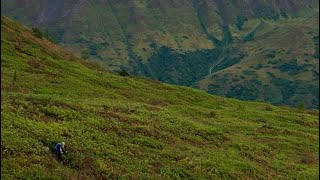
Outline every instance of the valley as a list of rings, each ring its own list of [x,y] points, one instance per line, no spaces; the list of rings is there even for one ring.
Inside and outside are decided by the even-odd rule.
[[[34,0],[2,0],[1,13],[29,26],[34,26],[49,34],[58,43],[78,56],[96,61],[112,71],[117,72],[124,70],[136,76],[142,76],[172,84],[188,86],[203,90],[209,93],[246,100],[257,100],[279,105],[297,106],[302,103],[308,108],[319,108],[319,2],[314,0],[284,0],[280,2],[256,0],[225,1],[217,0],[183,0],[179,1],[165,0],[155,0],[147,1],[141,0],[119,1],[112,0],[90,1],[79,0],[67,1],[58,0],[54,2],[47,0],[38,3]]]

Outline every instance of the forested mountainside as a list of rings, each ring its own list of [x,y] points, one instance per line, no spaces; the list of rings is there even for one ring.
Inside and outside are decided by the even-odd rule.
[[[86,58],[97,60],[113,71],[126,70],[132,74],[145,76],[172,84],[184,85],[199,88],[210,93],[247,100],[261,100],[279,105],[288,105],[295,106],[303,102],[309,108],[319,108],[319,2],[315,0],[239,0],[235,1],[211,0],[92,0],[58,0],[54,1],[46,0],[2,0],[1,13],[17,20],[29,26],[36,26],[54,38],[56,42],[77,55]]]

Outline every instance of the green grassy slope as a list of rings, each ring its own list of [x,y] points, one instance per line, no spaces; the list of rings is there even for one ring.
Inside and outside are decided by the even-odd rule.
[[[94,177],[129,178],[177,179],[182,178],[187,179],[318,179],[319,167],[318,138],[318,111],[307,111],[283,107],[277,107],[257,102],[247,102],[210,95],[201,91],[184,87],[174,86],[139,78],[117,76],[76,57],[44,39],[37,39],[26,29],[2,16],[1,21],[1,178],[6,179],[24,178],[79,179],[90,179]],[[56,161],[49,152],[54,142],[65,141],[68,152],[61,163]]]

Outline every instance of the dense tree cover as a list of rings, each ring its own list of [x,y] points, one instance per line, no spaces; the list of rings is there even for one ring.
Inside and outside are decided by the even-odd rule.
[[[319,94],[318,87],[315,85],[311,85],[307,84],[300,80],[290,80],[275,76],[274,74],[270,73],[268,73],[268,74],[273,85],[277,86],[281,92],[282,97],[281,104],[287,104],[293,106],[297,106],[300,102],[304,100],[303,95],[303,94],[307,94],[311,91],[314,100],[312,101],[312,105],[318,108],[319,108],[319,103],[318,98],[319,100]],[[295,97],[293,96],[296,94],[300,94],[303,96]]]
[[[258,93],[257,89],[251,86],[241,85],[235,85],[237,86],[233,86],[226,94],[226,97],[235,97],[242,100],[252,100],[252,101],[257,99],[258,95]]]
[[[247,18],[247,17],[240,15],[238,15],[236,19],[236,23],[235,23],[238,29],[241,30],[243,29],[243,26],[248,19]]]
[[[231,86],[230,90],[227,91],[223,93],[222,89],[224,88],[221,84],[217,83],[218,84],[210,84],[208,88],[210,90],[207,92],[214,94],[225,95],[223,96],[237,98],[243,100],[248,100],[252,101],[257,99],[259,96],[259,92],[257,88],[260,87],[261,83],[261,81],[254,79],[253,79],[249,81],[245,81],[240,85],[235,83],[235,85]],[[216,78],[223,82],[223,81],[227,81],[223,78]]]
[[[313,42],[315,47],[315,51],[314,56],[315,58],[319,59],[319,36],[315,36],[314,38],[313,36]]]
[[[319,94],[318,90],[317,85],[308,84],[300,80],[291,80],[285,79],[268,72],[271,84],[264,84],[264,82],[254,78],[250,80],[245,80],[240,77],[241,81],[237,78],[232,78],[232,83],[231,88],[227,88],[228,90],[226,91],[226,87],[222,85],[230,82],[228,80],[226,77],[220,77],[217,75],[212,76],[215,80],[215,84],[208,84],[208,93],[220,95],[251,101],[259,99],[263,100],[263,101],[278,105],[286,104],[294,107],[298,106],[301,102],[305,101],[304,95],[308,95],[311,91],[312,101],[305,105],[308,107],[313,106],[311,107],[319,108]],[[276,87],[277,90],[276,94],[272,93]],[[251,69],[249,76],[253,75]],[[301,96],[294,96],[297,94],[301,94]],[[248,70],[244,72],[249,72]]]
[[[285,72],[286,72],[291,75],[297,74],[303,71],[307,70],[308,65],[306,64],[302,65],[298,65],[297,60],[298,59],[293,59],[291,60],[287,63],[283,63],[278,67],[280,71]]]
[[[255,37],[255,31],[249,33],[244,37],[243,38],[243,42],[246,42],[253,41]]]
[[[224,33],[224,37],[221,41],[212,36],[212,41],[216,42],[216,47],[212,49],[204,50],[189,51],[181,53],[174,50],[166,46],[158,47],[153,43],[149,44],[155,51],[149,59],[147,64],[141,63],[141,58],[135,56],[135,62],[130,63],[134,69],[134,74],[141,74],[167,83],[183,85],[189,86],[193,86],[195,82],[203,78],[209,74],[209,69],[212,68],[212,73],[236,64],[244,58],[246,54],[242,52],[238,52],[230,47],[232,45],[233,39],[228,27],[229,26],[223,26]]]
[[[311,70],[312,72],[313,80],[319,80],[319,72],[315,70]]]
[[[209,74],[209,70],[212,66],[212,74],[240,62],[247,54],[232,47],[233,38],[229,30],[228,26],[223,26],[224,38],[221,40],[214,38],[215,44],[215,49],[180,52],[165,46],[160,47],[153,43],[149,44],[154,51],[152,55],[146,63],[142,63],[141,57],[133,56],[130,67],[134,67],[134,71],[129,73],[137,75],[143,75],[163,82],[194,87],[199,87],[197,82]],[[295,94],[310,94],[310,89],[317,89],[316,87],[312,87],[305,82],[287,80],[277,77],[270,73],[270,85],[264,83],[258,80],[247,80],[246,78],[251,77],[256,78],[257,74],[255,70],[270,67],[269,65],[263,66],[262,64],[259,64],[243,70],[243,74],[237,78],[229,79],[228,74],[225,74],[225,77],[212,77],[215,84],[208,84],[208,92],[212,94],[225,95],[223,96],[238,98],[244,100],[256,100],[257,98],[277,105],[284,104],[295,106],[304,99],[303,95],[295,98]],[[274,68],[291,75],[301,73],[307,70],[311,70],[307,64],[303,65],[299,65],[297,60],[293,59],[288,62],[280,59],[276,59],[278,51],[272,49],[265,53],[268,64],[272,64]],[[262,26],[265,22],[261,21],[260,25],[242,39],[246,41],[254,40],[254,35],[258,28]],[[314,98],[312,105],[308,104],[307,106],[319,107],[316,90],[311,94]],[[234,84],[232,87],[226,90],[219,84],[225,84],[227,81]],[[278,92],[276,96],[268,94],[275,90]],[[315,79],[317,78],[317,74],[313,72]],[[314,38],[315,43],[316,45],[316,38]],[[287,51],[290,53],[290,49]]]
[[[271,75],[271,80],[273,84],[280,87],[281,85],[281,93],[283,97],[283,99],[290,99],[295,93],[298,87],[298,82],[296,81],[290,81],[286,79],[280,77],[272,76]]]
[[[256,8],[255,7],[254,12],[257,16],[262,18],[276,20],[280,18],[278,17],[280,17],[278,12],[273,9],[272,7],[266,7],[268,6],[260,8]],[[286,11],[282,12],[282,15],[284,12]]]
[[[196,81],[199,80],[205,76],[208,75],[210,64],[216,60],[217,60],[220,50],[200,50],[192,52],[179,53],[170,48],[166,47],[161,47],[150,57],[148,65],[151,70],[152,70],[153,74],[158,80],[163,81],[169,83],[186,85],[190,85]]]

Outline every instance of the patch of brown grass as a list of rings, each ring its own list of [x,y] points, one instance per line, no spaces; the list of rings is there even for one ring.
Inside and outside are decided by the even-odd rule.
[[[319,116],[319,111],[317,110],[305,110],[306,113],[311,115],[318,116]]]
[[[169,103],[170,102],[158,100],[150,100],[148,103],[151,105],[163,107],[167,106]]]
[[[43,69],[44,65],[39,62],[39,61],[35,59],[31,59],[27,61],[27,65],[28,63],[32,68],[37,69]]]
[[[305,153],[303,157],[301,158],[299,162],[304,164],[311,165],[315,164],[319,161],[318,160],[314,155],[309,153]]]

